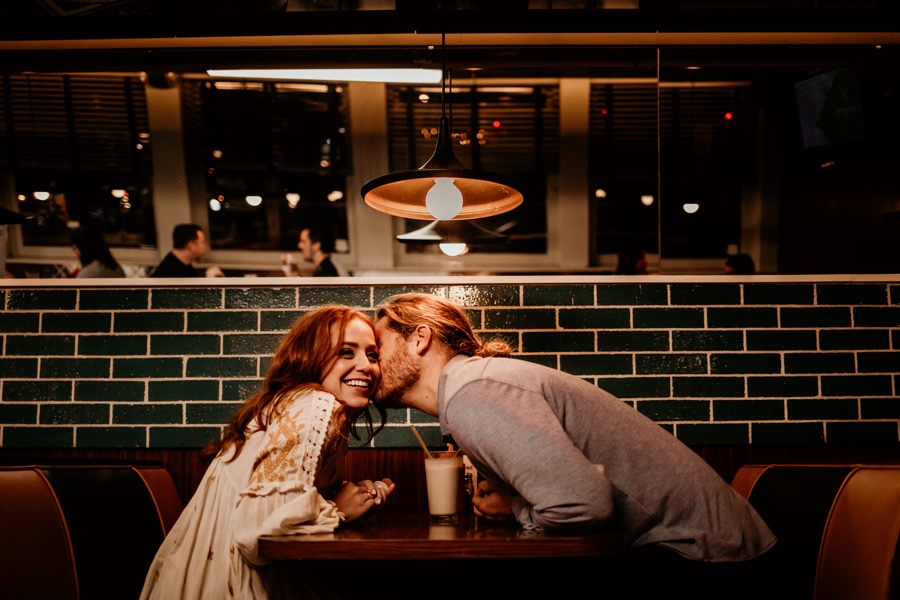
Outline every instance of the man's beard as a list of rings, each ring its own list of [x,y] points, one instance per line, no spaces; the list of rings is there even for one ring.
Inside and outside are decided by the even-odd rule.
[[[391,356],[387,362],[381,365],[381,380],[373,399],[376,404],[385,408],[395,408],[403,406],[402,400],[405,395],[417,382],[419,375],[419,369],[406,347],[400,348]]]

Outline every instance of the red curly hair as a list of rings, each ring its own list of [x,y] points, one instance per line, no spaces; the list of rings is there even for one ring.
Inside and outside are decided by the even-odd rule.
[[[336,358],[342,343],[344,332],[351,321],[357,319],[364,321],[374,331],[372,319],[359,311],[349,307],[338,305],[327,305],[306,313],[297,320],[281,341],[273,357],[260,390],[245,401],[232,418],[220,440],[204,448],[203,455],[210,458],[233,445],[237,448],[230,460],[234,460],[240,453],[247,438],[249,424],[255,420],[260,430],[266,430],[268,425],[279,413],[285,400],[295,391],[305,389],[323,389],[321,383]],[[356,429],[356,420],[365,419],[367,433],[371,439],[385,424],[386,416],[383,409],[376,407],[381,417],[381,424],[374,428],[368,408],[356,414],[352,430],[354,437],[359,438]]]

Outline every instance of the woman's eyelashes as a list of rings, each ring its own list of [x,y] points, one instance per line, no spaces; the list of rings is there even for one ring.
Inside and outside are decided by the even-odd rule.
[[[357,350],[354,348],[349,346],[343,348],[339,351],[338,356],[343,359],[351,360],[355,359]],[[377,363],[379,359],[379,352],[375,349],[365,349],[365,355],[370,363]]]

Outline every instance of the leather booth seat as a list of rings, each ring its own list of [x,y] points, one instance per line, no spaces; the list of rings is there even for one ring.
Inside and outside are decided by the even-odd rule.
[[[732,481],[732,486],[751,503],[779,539],[780,597],[822,600],[886,600],[900,598],[900,465],[822,464],[771,464],[767,465],[746,465],[739,470]]]
[[[107,599],[137,598],[155,553],[180,514],[183,505],[170,475],[165,469],[153,466],[36,466],[0,468],[0,535],[4,541],[0,546],[0,598]]]

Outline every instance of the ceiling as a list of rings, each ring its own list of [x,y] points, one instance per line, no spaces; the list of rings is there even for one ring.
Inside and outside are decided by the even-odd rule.
[[[442,3],[419,0],[396,0],[390,10],[347,10],[366,1],[300,2],[296,0],[176,2],[172,0],[109,0],[94,3],[57,0],[6,0],[0,11],[0,72],[145,71],[203,72],[208,68],[378,66],[436,66],[444,59],[449,69],[481,69],[518,77],[603,76],[606,68],[655,66],[659,47],[661,66],[680,66],[703,60],[707,66],[774,63],[821,64],[824,45],[837,61],[872,61],[874,53],[893,63],[895,48],[900,42],[900,4],[883,0],[744,0],[739,2],[687,0],[619,0],[620,9],[604,9],[604,2],[571,2],[498,0]],[[337,10],[309,10],[310,6],[328,4]],[[584,8],[528,8],[534,6],[579,6]],[[439,53],[444,33],[446,52]]]

